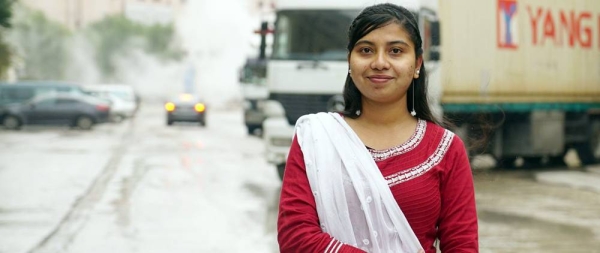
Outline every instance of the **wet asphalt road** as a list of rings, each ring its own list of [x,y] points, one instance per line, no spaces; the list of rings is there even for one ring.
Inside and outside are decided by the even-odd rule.
[[[567,182],[572,181],[572,184],[555,184],[548,182],[539,182],[535,179],[538,173],[561,173],[568,169],[532,171],[528,170],[514,171],[502,171],[480,172],[475,174],[476,197],[480,226],[480,246],[481,252],[496,252],[500,253],[517,252],[554,252],[558,253],[567,252],[600,252],[600,191],[575,187],[579,178],[574,176],[561,176]],[[600,174],[592,172],[578,171],[577,173],[596,181],[600,186]]]
[[[181,124],[167,128],[160,103],[143,106],[137,118],[120,124],[101,125],[90,131],[80,131],[63,128],[28,127],[18,132],[0,130],[0,247],[0,253],[47,252],[277,252],[275,229],[279,184],[274,167],[264,162],[262,139],[245,134],[240,109],[215,110],[209,113],[207,129],[194,124]],[[584,176],[587,185],[600,185],[600,173],[582,170],[555,169],[537,170],[486,170],[474,172],[480,229],[480,252],[600,252],[600,191],[578,186]],[[560,175],[560,180],[541,180],[539,175],[558,175],[565,172],[575,172]],[[231,237],[237,238],[233,244]]]

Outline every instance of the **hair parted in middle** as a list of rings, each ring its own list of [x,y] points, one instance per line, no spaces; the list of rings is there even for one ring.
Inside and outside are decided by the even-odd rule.
[[[352,22],[348,31],[348,59],[358,40],[375,30],[391,23],[396,23],[405,29],[415,47],[415,60],[423,55],[422,41],[415,16],[405,8],[391,3],[372,5],[364,9]],[[414,110],[418,112],[418,117],[422,119],[430,121],[440,125],[440,122],[433,115],[429,107],[427,92],[427,73],[423,62],[420,69],[419,77],[413,80],[407,92],[413,92],[415,100],[413,104],[413,96],[407,96],[407,108],[409,111]],[[344,116],[351,118],[359,118],[356,112],[362,110],[361,94],[348,73],[346,80],[343,93],[345,103]]]

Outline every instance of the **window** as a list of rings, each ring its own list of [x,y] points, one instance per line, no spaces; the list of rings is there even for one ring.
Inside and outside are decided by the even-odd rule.
[[[74,105],[78,104],[78,101],[73,99],[58,99],[57,101],[56,99],[56,104],[59,105],[63,106],[68,105]]]
[[[347,57],[347,32],[353,18],[358,15],[359,10],[296,10],[292,11],[282,11],[277,14],[278,17],[275,26],[273,59],[298,60],[322,60],[345,61]]]
[[[36,106],[41,107],[51,107],[55,105],[56,103],[56,99],[54,98],[46,98],[48,99],[43,99],[36,102],[35,101]]]

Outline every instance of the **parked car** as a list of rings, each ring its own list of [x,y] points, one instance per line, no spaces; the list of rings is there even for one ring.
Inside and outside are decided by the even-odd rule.
[[[181,94],[181,95],[172,99],[165,103],[165,107],[167,120],[167,125],[171,125],[175,122],[179,121],[190,122],[198,122],[202,126],[206,126],[206,105],[200,101],[200,99],[190,94]]]
[[[91,129],[95,124],[107,122],[109,117],[110,105],[104,101],[90,96],[67,94],[50,93],[35,97],[28,101],[21,103],[17,103],[7,104],[0,106],[0,121],[5,128],[12,129],[18,129],[23,125],[67,125],[86,130]]]
[[[138,105],[135,92],[132,87],[127,85],[107,84],[101,84],[97,85],[85,85],[81,88],[88,94],[111,101],[112,104],[110,113],[112,121],[119,122],[124,119],[133,117],[137,111]]]
[[[20,103],[31,99],[37,96],[50,93],[55,93],[79,95],[83,95],[84,93],[80,86],[74,83],[51,81],[20,81],[15,83],[0,83],[0,105],[15,103]]]

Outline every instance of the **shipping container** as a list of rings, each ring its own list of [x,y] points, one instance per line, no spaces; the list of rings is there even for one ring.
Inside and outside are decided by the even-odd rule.
[[[458,127],[457,132],[472,143],[487,136],[490,141],[481,151],[489,152],[496,157],[502,166],[511,166],[517,157],[523,157],[529,165],[536,166],[543,162],[562,163],[563,154],[570,148],[575,148],[584,164],[596,163],[599,153],[598,143],[600,129],[600,0],[440,0],[439,9],[441,32],[441,104],[445,115],[454,120]],[[486,131],[486,124],[494,127],[492,132]]]

